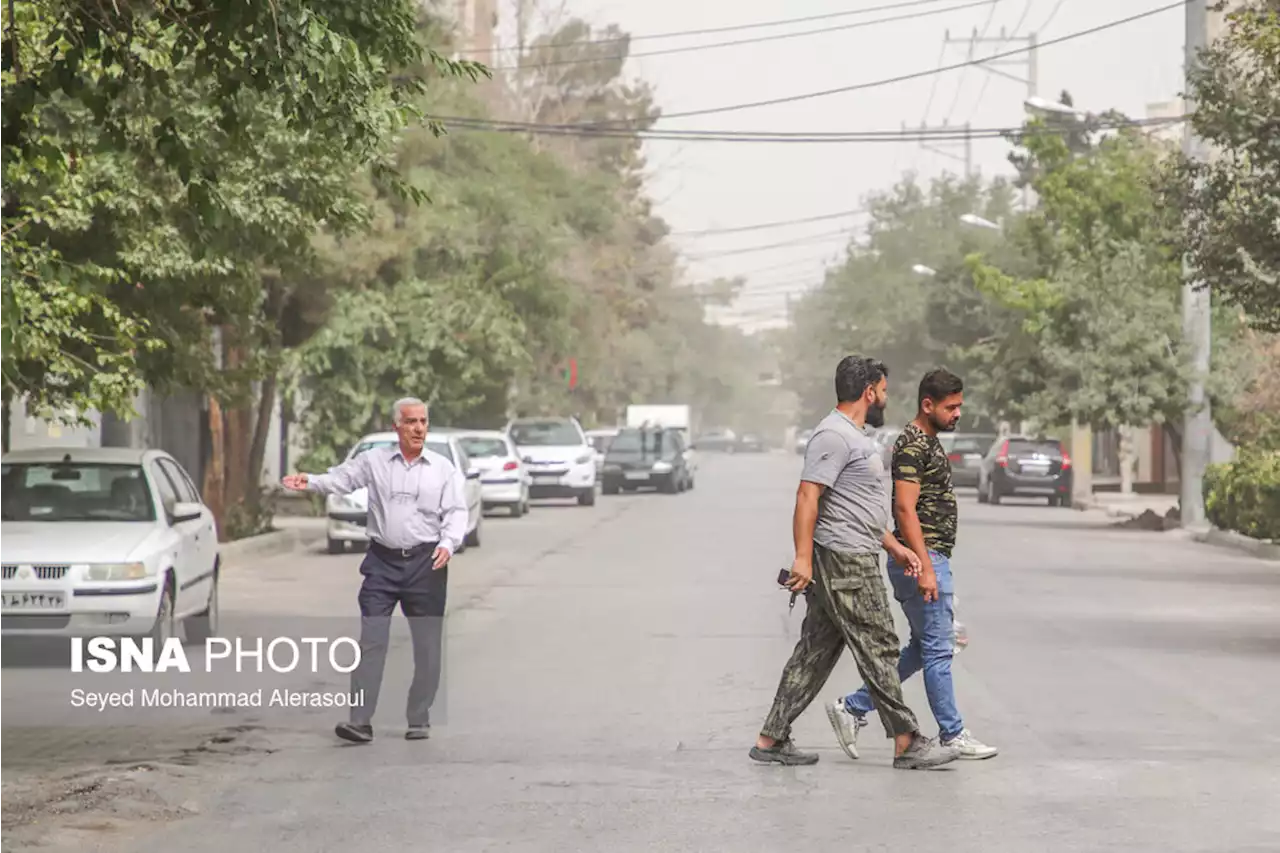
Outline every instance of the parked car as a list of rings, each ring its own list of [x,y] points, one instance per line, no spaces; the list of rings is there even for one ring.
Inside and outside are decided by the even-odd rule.
[[[464,474],[468,517],[467,533],[458,553],[469,547],[479,547],[481,543],[481,528],[483,512],[481,473],[471,462],[455,433],[439,430],[430,430],[425,441],[424,451],[439,454],[451,462]],[[363,546],[370,542],[367,530],[368,488],[360,488],[346,495],[327,495],[326,502],[328,551],[332,554],[342,553],[349,542]],[[399,445],[399,436],[392,431],[366,435],[352,447],[345,461],[371,449]]]
[[[530,492],[532,498],[576,498],[580,505],[589,506],[595,504],[596,486],[595,452],[579,422],[571,418],[519,418],[508,424],[506,431],[515,444],[532,477]]]
[[[894,445],[903,431],[899,428],[880,428],[874,434],[874,440],[880,448],[881,457],[886,470],[892,470],[892,460]]]
[[[733,453],[737,448],[738,438],[734,431],[727,428],[714,428],[705,431],[696,436],[693,442],[693,447],[700,451]]]
[[[600,482],[601,478],[605,455],[611,442],[618,432],[618,428],[605,428],[586,431],[587,438],[593,449],[597,482]]]
[[[948,455],[952,470],[952,481],[954,486],[978,488],[983,459],[999,436],[995,434],[963,433],[940,433],[939,438]]]
[[[794,450],[796,454],[803,456],[806,452],[808,443],[812,436],[814,431],[811,429],[805,429],[797,434],[794,443]]]
[[[0,518],[0,627],[5,635],[69,637],[110,635],[154,638],[157,649],[183,626],[187,642],[201,643],[217,634],[220,563],[217,524],[189,475],[173,457],[161,450],[116,448],[43,448],[11,452],[3,457],[3,509]]]
[[[486,511],[496,508],[506,508],[513,517],[519,517],[529,511],[531,477],[513,441],[503,432],[495,430],[480,430],[472,431],[458,430],[458,440],[474,467],[479,470],[483,507]]]
[[[994,442],[982,463],[978,488],[979,502],[997,504],[1005,496],[1042,496],[1048,498],[1049,505],[1069,507],[1072,502],[1073,470],[1071,460],[1061,442],[1055,439],[1022,437],[1018,435]]]
[[[738,438],[733,452],[761,453],[766,450],[765,442],[762,437],[754,433],[745,433]]]
[[[693,476],[687,465],[684,442],[681,430],[670,428],[663,429],[623,428],[616,436],[607,453],[603,471],[602,492],[607,495],[617,494],[622,490],[632,491],[642,488],[655,488],[668,493],[679,493],[693,487]]]

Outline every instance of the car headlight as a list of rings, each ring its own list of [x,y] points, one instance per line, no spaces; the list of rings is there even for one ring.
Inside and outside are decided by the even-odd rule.
[[[587,453],[589,454],[582,455],[576,458],[575,463],[579,465],[589,463],[593,463],[595,458],[593,454]]]
[[[653,466],[652,470],[657,473],[666,473],[671,471],[672,467],[671,463],[664,461],[658,461]]]
[[[132,563],[110,564],[98,564],[88,566],[85,575],[86,579],[92,581],[113,581],[136,580],[142,579],[148,576],[147,564],[140,562]]]

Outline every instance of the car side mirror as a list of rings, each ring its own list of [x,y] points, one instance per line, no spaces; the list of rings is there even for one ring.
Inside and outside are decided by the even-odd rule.
[[[170,514],[174,523],[178,523],[195,520],[199,520],[202,516],[203,508],[201,504],[192,502],[176,502],[172,507]]]
[[[473,467],[467,470],[466,477],[468,479],[476,479],[480,478],[481,474],[480,469]]]

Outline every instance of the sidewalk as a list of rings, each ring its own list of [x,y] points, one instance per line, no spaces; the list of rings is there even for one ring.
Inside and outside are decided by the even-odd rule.
[[[1179,508],[1180,496],[1168,494],[1127,494],[1104,492],[1093,494],[1090,500],[1075,502],[1074,507],[1081,511],[1098,511],[1118,520],[1117,527],[1155,531],[1182,530]],[[1280,561],[1280,543],[1257,540],[1235,532],[1207,525],[1203,528],[1185,531],[1185,535],[1196,541],[1246,552],[1261,559]]]

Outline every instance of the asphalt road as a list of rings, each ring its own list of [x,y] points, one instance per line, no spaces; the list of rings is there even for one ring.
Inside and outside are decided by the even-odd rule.
[[[405,637],[392,651],[373,745],[343,746],[332,737],[333,710],[267,711],[153,726],[153,750],[131,748],[116,773],[62,806],[11,821],[12,788],[6,783],[6,849],[137,851],[362,851],[397,850],[784,851],[804,847],[869,851],[1256,851],[1280,849],[1280,739],[1275,722],[1280,685],[1280,566],[1166,534],[1113,529],[1102,516],[1028,503],[986,507],[964,494],[955,572],[960,612],[971,641],[954,665],[961,710],[974,734],[1002,749],[998,758],[923,774],[891,770],[891,745],[876,725],[864,731],[863,759],[851,762],[839,749],[819,707],[801,716],[796,733],[800,747],[822,752],[820,764],[803,768],[759,767],[747,757],[803,618],[803,604],[790,614],[772,580],[790,558],[790,509],[800,461],[796,456],[704,457],[697,489],[686,494],[603,497],[595,507],[543,505],[523,519],[487,518],[483,546],[459,557],[452,568],[445,689],[431,741],[407,743],[401,738],[409,665]],[[350,618],[360,556],[315,553],[278,558],[228,574],[223,600],[224,619],[270,614]],[[5,770],[38,768],[41,756],[73,753],[92,729],[17,730],[5,725]],[[823,692],[828,699],[860,683],[847,656]],[[936,733],[918,676],[906,690],[929,735]],[[174,753],[183,736],[216,724],[230,732]],[[97,742],[123,750],[124,736],[108,726]],[[36,682],[53,672],[30,668],[3,674]]]

